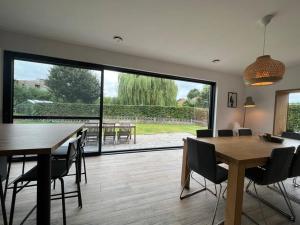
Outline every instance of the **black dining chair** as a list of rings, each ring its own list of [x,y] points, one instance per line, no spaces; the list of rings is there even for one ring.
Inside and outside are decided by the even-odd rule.
[[[77,156],[78,150],[80,147],[80,141],[81,137],[80,135],[69,143],[67,155],[66,159],[58,160],[51,160],[51,180],[60,180],[61,186],[61,193],[57,194],[51,194],[51,200],[55,200],[60,199],[62,200],[63,224],[66,225],[66,215],[65,198],[69,198],[78,197],[78,206],[82,209],[82,202],[80,186],[79,179],[76,179],[77,191],[65,192],[64,180],[63,178],[68,175],[69,171]],[[12,199],[10,215],[9,225],[13,224],[14,213],[16,198],[16,194],[20,192],[23,188],[35,186],[29,183],[37,181],[37,165],[30,170],[16,179],[14,182],[13,192]],[[37,207],[35,206],[27,215],[21,224],[23,224],[25,221],[34,210]],[[18,184],[24,182],[24,185],[20,185]],[[79,176],[79,174],[76,175]]]
[[[296,140],[300,140],[300,134],[295,132],[285,131],[287,132],[282,132],[282,135],[281,136],[285,138],[295,139]]]
[[[297,177],[299,177],[300,175],[300,147],[299,145],[295,153],[292,163],[289,175],[289,178],[293,178],[293,183],[294,187],[300,187],[300,184],[297,183]]]
[[[0,201],[2,214],[3,220],[3,224],[5,225],[9,224],[7,222],[7,218],[5,202],[5,198],[3,188],[2,182],[6,179],[7,173],[7,157],[5,156],[1,156],[0,159],[0,182],[1,180],[0,187]]]
[[[213,130],[211,129],[205,129],[201,130],[196,130],[196,136],[199,138],[204,137],[202,138],[207,137],[213,137]]]
[[[221,129],[223,130],[218,130],[218,136],[221,137],[232,137],[233,135],[233,130],[227,129]]]
[[[185,182],[185,184],[181,191],[180,198],[181,200],[192,196],[198,193],[205,191],[210,191],[205,187],[192,193],[187,194],[183,196],[184,188],[190,177],[193,172],[197,173],[210,181],[216,185],[220,185],[219,192],[213,195],[217,196],[217,201],[213,215],[211,224],[214,224],[215,219],[222,191],[222,187],[221,183],[227,180],[228,174],[227,170],[222,167],[217,165],[216,160],[215,146],[214,145],[190,138],[187,138],[188,154],[188,163],[190,171],[189,175]]]
[[[295,221],[295,214],[289,198],[288,197],[283,181],[287,179],[290,175],[290,170],[292,162],[294,155],[295,147],[288,147],[286,148],[277,148],[272,150],[271,156],[265,165],[261,167],[250,168],[245,170],[245,175],[250,181],[246,188],[246,192],[260,201],[271,208],[278,212],[292,221]],[[256,185],[266,186],[276,184],[288,207],[290,214],[285,212],[258,195],[258,191],[257,190]],[[252,183],[254,188],[254,193],[250,191],[249,187]]]
[[[88,130],[89,129],[85,128],[81,130],[78,135],[81,135],[79,152],[78,151],[77,157],[74,162],[75,162],[76,169],[75,171],[77,172],[74,174],[69,174],[69,176],[76,176],[76,173],[77,173],[81,174],[77,177],[79,177],[79,181],[81,181],[81,176],[84,175],[85,179],[85,183],[87,183],[87,173],[85,155],[85,148],[87,140],[87,134]],[[68,150],[68,146],[60,146],[52,155],[54,159],[56,159],[60,160],[61,159],[65,159],[67,156]],[[83,163],[83,173],[82,170],[82,161]]]
[[[252,130],[250,129],[239,129],[238,132],[239,136],[252,136]]]

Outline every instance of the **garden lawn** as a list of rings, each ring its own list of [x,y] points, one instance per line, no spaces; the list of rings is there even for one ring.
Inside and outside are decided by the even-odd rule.
[[[136,123],[137,129],[137,133],[138,135],[149,134],[168,133],[189,133],[195,135],[196,135],[196,130],[201,129],[207,129],[204,127],[202,127],[198,125],[188,124],[159,124],[145,123],[141,123],[143,124],[138,123],[137,125]]]

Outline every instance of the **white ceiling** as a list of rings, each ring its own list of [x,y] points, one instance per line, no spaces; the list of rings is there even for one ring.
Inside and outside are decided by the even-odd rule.
[[[273,58],[281,60],[288,66],[300,64],[300,1],[295,0],[148,0],[17,0],[0,0],[0,29],[8,30],[86,46],[109,50],[140,56],[200,67],[234,74],[242,75],[244,68],[255,60],[262,51],[263,29],[257,21],[268,13],[278,12],[276,16],[268,27],[266,51],[271,54]],[[125,42],[117,43],[111,38],[115,35],[121,35]],[[222,60],[217,65],[210,62],[217,57]]]

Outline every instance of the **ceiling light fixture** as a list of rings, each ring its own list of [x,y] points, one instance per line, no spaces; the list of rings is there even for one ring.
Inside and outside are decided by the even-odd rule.
[[[263,51],[263,55],[258,57],[255,62],[250,65],[245,69],[244,74],[244,78],[245,82],[247,85],[258,86],[263,86],[270,85],[282,79],[285,71],[285,65],[281,62],[277,60],[272,59],[270,55],[265,55],[266,32],[267,25],[268,25],[274,16],[274,14],[270,14],[272,15],[267,15],[263,17],[261,21],[264,26],[264,34]]]
[[[214,63],[218,63],[222,60],[218,59],[215,59],[210,62]]]
[[[115,41],[119,43],[123,41],[123,38],[120,36],[117,35],[113,36],[113,38]]]

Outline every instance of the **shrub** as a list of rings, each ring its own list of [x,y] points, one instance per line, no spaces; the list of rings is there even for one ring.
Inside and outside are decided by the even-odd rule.
[[[153,106],[145,105],[147,106],[127,105],[104,105],[104,117],[115,118],[121,117],[142,119],[147,118],[156,118],[188,120],[207,120],[208,116],[208,110],[203,108],[183,107],[157,106]],[[42,103],[34,104],[26,102],[16,106],[15,111],[15,115],[45,116],[71,116],[94,117],[98,117],[100,113],[100,106],[96,104],[67,103]]]

